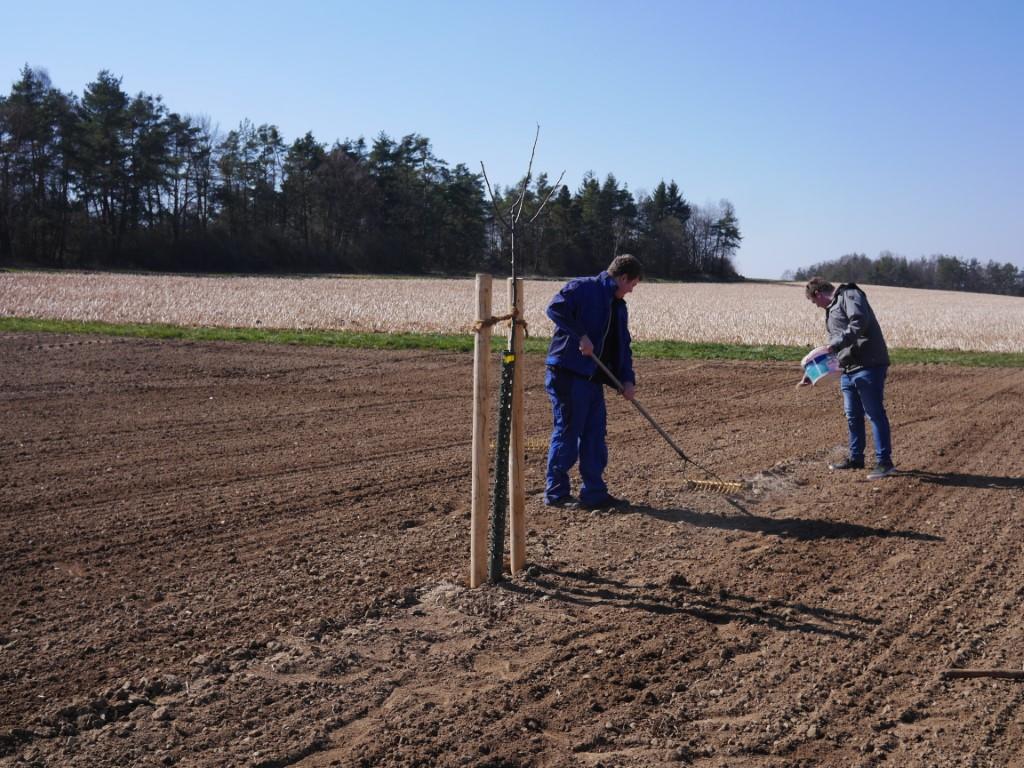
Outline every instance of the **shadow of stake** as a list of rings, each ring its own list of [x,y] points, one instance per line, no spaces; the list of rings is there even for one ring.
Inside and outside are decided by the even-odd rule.
[[[768,627],[772,629],[822,635],[851,640],[865,639],[858,629],[879,624],[877,619],[776,599],[764,600],[720,590],[715,594],[709,594],[685,585],[671,583],[667,586],[634,586],[601,577],[591,571],[563,571],[534,565],[542,574],[526,582],[503,582],[500,587],[537,599],[543,597],[566,604],[589,608],[598,607],[624,608],[644,614],[689,616],[712,624],[721,625],[737,622]]]

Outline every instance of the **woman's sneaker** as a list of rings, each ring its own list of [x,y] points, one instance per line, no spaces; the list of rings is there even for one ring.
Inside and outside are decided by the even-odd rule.
[[[883,463],[879,463],[868,475],[868,480],[876,480],[885,478],[891,475],[895,472],[894,465],[890,462]]]

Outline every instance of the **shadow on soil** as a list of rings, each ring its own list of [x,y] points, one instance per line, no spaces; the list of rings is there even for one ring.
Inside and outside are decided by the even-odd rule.
[[[681,574],[670,577],[667,588],[652,585],[636,586],[602,577],[591,571],[565,571],[533,565],[538,573],[527,582],[503,582],[502,587],[536,599],[543,598],[586,607],[605,606],[630,609],[643,613],[663,615],[687,615],[712,624],[723,625],[738,621],[766,626],[776,630],[818,634],[852,640],[865,639],[856,629],[881,624],[878,619],[775,599],[761,600],[720,589],[711,593],[692,587]]]
[[[946,486],[998,489],[1024,489],[1024,478],[1020,478],[954,473],[938,473],[925,470],[898,470],[895,476],[910,477],[915,478],[927,483]]]
[[[681,508],[660,508],[638,505],[631,506],[626,512],[647,515],[666,522],[685,523],[697,527],[758,533],[798,540],[882,538],[895,537],[930,542],[944,541],[943,537],[911,530],[893,530],[828,520],[796,518],[772,518],[755,515],[735,500],[729,500],[730,504],[743,514],[737,516],[702,512]]]

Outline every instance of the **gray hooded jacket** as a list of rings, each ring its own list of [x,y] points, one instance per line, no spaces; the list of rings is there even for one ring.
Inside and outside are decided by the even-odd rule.
[[[826,310],[826,325],[829,346],[836,354],[843,371],[849,374],[867,368],[886,365],[890,363],[887,345],[879,325],[864,293],[855,283],[840,284]]]

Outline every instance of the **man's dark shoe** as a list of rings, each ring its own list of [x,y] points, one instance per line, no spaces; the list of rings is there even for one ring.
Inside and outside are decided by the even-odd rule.
[[[545,506],[557,508],[574,508],[578,505],[576,499],[570,495],[559,497],[555,499],[544,499]]]
[[[876,480],[883,479],[890,476],[896,471],[891,461],[884,463],[879,463],[868,475],[868,480]]]
[[[857,459],[849,457],[840,461],[829,463],[829,470],[840,470],[863,469],[865,465],[863,458]]]
[[[579,506],[584,509],[589,510],[596,510],[619,509],[628,508],[630,504],[629,500],[615,497],[609,494],[600,500],[592,502],[581,502]]]

